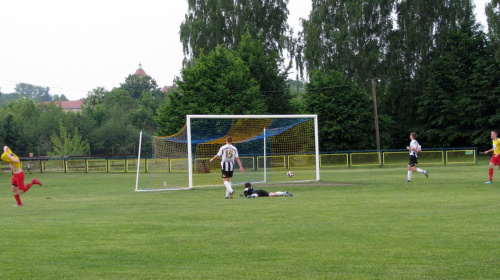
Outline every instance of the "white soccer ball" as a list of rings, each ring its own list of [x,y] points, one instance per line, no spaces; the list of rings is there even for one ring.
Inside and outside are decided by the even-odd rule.
[[[287,174],[288,177],[292,177],[294,175],[292,171],[288,171]]]

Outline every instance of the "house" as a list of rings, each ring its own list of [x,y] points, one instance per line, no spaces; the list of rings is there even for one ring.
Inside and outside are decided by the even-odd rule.
[[[82,98],[81,100],[71,101],[59,101],[43,102],[46,104],[50,103],[54,103],[56,106],[60,107],[65,111],[80,112],[84,102]]]
[[[166,85],[160,90],[163,92],[169,92],[171,90],[175,89],[177,86],[175,79],[174,78],[172,86],[168,86]]]

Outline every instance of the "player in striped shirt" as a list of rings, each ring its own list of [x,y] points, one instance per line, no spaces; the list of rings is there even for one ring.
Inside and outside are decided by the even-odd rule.
[[[411,139],[410,145],[405,148],[410,151],[409,156],[409,162],[408,167],[407,180],[404,182],[411,182],[412,176],[413,171],[418,171],[416,172],[423,173],[428,179],[428,171],[415,167],[418,163],[418,152],[421,151],[421,147],[416,139],[417,138],[417,134],[413,131],[410,135],[410,139]]]
[[[222,177],[223,183],[226,188],[226,194],[225,198],[233,198],[234,194],[234,190],[232,188],[231,180],[233,176],[233,172],[235,160],[238,162],[240,168],[240,172],[244,172],[244,169],[241,163],[239,156],[238,151],[236,147],[232,145],[232,141],[233,141],[231,136],[226,138],[226,144],[220,148],[218,153],[214,157],[209,160],[211,162],[219,157],[223,158],[221,159]]]

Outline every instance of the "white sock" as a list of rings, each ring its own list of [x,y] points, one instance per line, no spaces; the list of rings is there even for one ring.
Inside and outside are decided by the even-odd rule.
[[[424,170],[423,170],[419,168],[417,168],[416,171],[420,173],[424,173]]]
[[[225,180],[224,184],[227,190],[227,192],[232,193],[233,191],[232,187],[230,182],[226,181]],[[226,196],[228,196],[227,194]]]
[[[276,196],[285,196],[286,193],[284,192],[276,192]]]
[[[409,181],[411,181],[412,173],[412,172],[410,169],[408,172],[408,176],[407,177]]]

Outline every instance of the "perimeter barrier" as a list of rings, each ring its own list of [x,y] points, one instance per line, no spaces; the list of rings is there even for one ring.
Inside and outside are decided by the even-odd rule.
[[[138,157],[37,157],[21,158],[25,173],[137,173]],[[403,148],[398,150],[386,150],[376,151],[372,150],[362,151],[345,151],[320,153],[320,168],[343,168],[377,166],[399,166],[407,164],[409,152]],[[473,147],[457,148],[426,149],[418,153],[418,159],[421,164],[430,165],[453,165],[458,164],[477,165],[478,148]],[[266,158],[267,164],[272,164],[272,168],[285,169],[307,167],[315,164],[315,156],[308,154],[285,155],[275,155]],[[185,168],[187,158],[166,158],[162,159],[140,158],[140,172],[150,173],[150,167],[153,160],[161,160],[168,164],[170,171]],[[242,160],[249,169],[257,170],[263,167],[264,157],[260,155],[241,155]],[[201,162],[194,165],[198,172],[210,172],[202,163],[205,159],[193,159]],[[11,172],[7,162],[1,162],[0,167],[2,172]]]

